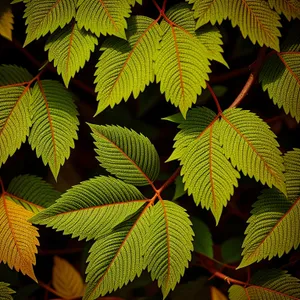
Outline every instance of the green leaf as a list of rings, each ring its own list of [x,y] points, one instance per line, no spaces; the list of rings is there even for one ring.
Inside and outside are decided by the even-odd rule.
[[[296,118],[297,122],[300,122],[300,66],[300,40],[298,28],[295,28],[282,47],[282,52],[276,53],[268,58],[261,71],[259,77],[264,91],[268,91],[269,96],[279,108],[283,107],[285,113],[290,113],[292,117]]]
[[[73,17],[75,17],[76,9],[76,4],[77,0],[42,0],[44,1],[36,0],[27,1],[24,16],[26,19],[26,23],[27,27],[26,31],[27,35],[24,45],[25,46],[34,40],[46,35],[48,32],[52,33],[59,27],[63,28],[66,24],[70,22]]]
[[[275,11],[271,10],[269,4],[264,0],[233,0],[229,1],[228,8],[228,15],[231,20],[233,28],[237,25],[239,26],[243,37],[246,39],[247,35],[253,44],[257,43],[261,46],[265,45],[278,51],[279,51],[279,42],[280,32],[278,28],[282,26],[279,21],[280,17]]]
[[[233,285],[229,290],[229,299],[232,300],[270,300],[268,299],[277,300],[281,300],[298,299],[300,296],[300,288],[299,279],[293,277],[285,271],[274,269],[257,272],[252,278],[250,282],[249,286],[245,287],[236,285]]]
[[[153,181],[158,177],[160,169],[160,162],[158,154],[155,148],[148,138],[132,130],[131,130],[117,126],[102,126],[89,124],[92,130],[92,136],[95,138],[96,152],[99,156],[96,158],[100,161],[100,165],[112,174],[118,177],[128,183],[139,186],[152,184]]]
[[[225,156],[219,140],[220,131],[219,130],[219,122],[213,112],[206,108],[198,108],[190,111],[187,116],[187,120],[178,127],[182,129],[176,136],[174,145],[175,149],[169,160],[177,158],[182,166],[181,173],[184,183],[189,195],[192,194],[196,204],[211,210],[217,222],[218,223],[222,213],[223,206],[227,206],[227,202],[234,191],[234,186],[238,186],[237,178],[241,177],[233,167]]]
[[[31,98],[31,94],[28,83],[32,78],[28,71],[22,68],[16,66],[2,65],[0,68],[0,166],[5,163],[9,156],[12,156],[25,140],[28,135],[31,124],[30,112],[29,110]]]
[[[183,123],[184,119],[185,120],[182,115],[181,113],[176,113],[178,114],[173,114],[173,115],[162,118],[162,120],[164,120],[179,124],[182,123]]]
[[[83,27],[87,30],[89,30],[98,36],[107,34],[112,35],[112,34],[121,38],[126,39],[125,30],[127,26],[126,20],[130,15],[131,10],[129,5],[128,0],[117,0],[119,1],[111,0],[100,1],[98,0],[78,0],[77,4],[78,8],[76,16],[76,20],[80,29]]]
[[[58,191],[54,190],[52,186],[40,178],[32,175],[21,175],[14,178],[10,183],[6,192],[6,196],[10,197],[9,199],[22,206],[26,209],[35,213],[42,211],[44,207],[48,207],[55,202],[55,200],[59,198],[60,194]]]
[[[292,248],[296,249],[300,243],[300,232],[292,229],[300,227],[299,217],[300,211],[300,197],[292,204],[284,195],[274,188],[269,190],[264,190],[262,194],[255,203],[251,212],[251,216],[248,221],[249,224],[245,232],[246,236],[243,243],[242,262],[240,263],[239,268],[244,267],[267,258],[269,260],[276,256],[280,257],[284,254],[289,252]]]
[[[285,154],[284,159],[285,169],[285,173],[287,192],[288,200],[289,198],[292,202],[300,196],[300,149],[295,149],[292,151],[290,151]]]
[[[196,32],[197,37],[200,42],[206,47],[208,54],[208,59],[217,61],[222,64],[229,68],[229,67],[222,54],[223,50],[221,46],[223,45],[222,39],[222,36],[220,32],[216,26],[207,25],[209,26],[200,27]]]
[[[187,115],[186,120],[179,116],[175,115],[176,119],[173,122],[181,124],[177,127],[181,130],[177,134],[174,139],[175,142],[173,146],[175,149],[167,161],[171,161],[177,159],[181,160],[184,156],[190,144],[195,141],[204,130],[213,122],[217,115],[211,110],[205,107],[198,107],[190,110]]]
[[[211,22],[213,26],[217,21],[220,25],[223,20],[227,18],[228,8],[228,2],[223,0],[186,0],[189,4],[193,4],[194,16],[194,17],[198,19],[197,21],[196,28],[198,28],[209,22]]]
[[[140,276],[144,268],[143,257],[145,248],[143,246],[149,233],[151,206],[147,205],[140,214],[139,216],[127,221],[117,228],[109,235],[98,240],[94,243],[90,250],[90,255],[88,258],[87,276],[86,280],[88,283],[83,300],[92,300],[111,292],[133,280],[136,276]]]
[[[38,80],[33,89],[32,94],[33,99],[31,107],[31,111],[33,124],[31,131],[30,130],[29,142],[33,150],[36,150],[37,157],[42,157],[44,165],[48,164],[56,180],[61,166],[70,155],[70,148],[75,148],[74,141],[77,137],[77,133],[79,121],[77,117],[78,113],[70,92],[64,88],[62,84],[57,81],[49,80]]]
[[[136,98],[139,96],[140,92],[144,91],[145,87],[154,81],[153,61],[158,48],[161,34],[160,28],[156,20],[142,16],[134,16],[128,20],[127,40],[122,40],[115,37],[111,37],[105,41],[101,48],[104,52],[100,57],[95,74],[96,92],[98,92],[97,100],[99,101],[98,109],[96,114],[100,113],[108,106],[114,107],[115,104],[119,104],[123,98],[126,102],[131,94]]]
[[[204,222],[197,218],[192,217],[191,219],[193,226],[193,230],[195,234],[194,241],[194,251],[203,254],[208,257],[213,258],[213,242],[211,234],[209,228]]]
[[[10,295],[15,293],[15,291],[10,288],[9,289],[9,284],[4,282],[0,282],[0,299],[3,300],[13,300],[13,297]]]
[[[130,5],[133,6],[137,3],[136,2],[141,5],[142,5],[142,0],[127,0]]]
[[[300,232],[297,230],[293,230],[293,228],[300,228],[300,223],[299,219],[300,211],[300,173],[299,169],[300,163],[300,149],[289,152],[284,157],[286,169],[286,182],[288,199],[280,192],[274,188],[270,190],[264,190],[262,194],[254,205],[251,212],[251,216],[248,221],[249,224],[245,232],[246,236],[243,245],[243,259],[239,267],[243,267],[266,258],[271,259],[275,256],[281,257],[284,254],[289,252],[292,248],[296,249],[300,243]],[[284,243],[281,242],[284,238]]]
[[[172,201],[176,200],[186,194],[185,190],[184,189],[184,184],[182,180],[182,177],[180,176],[178,176],[175,181],[175,191]]]
[[[237,262],[241,260],[242,245],[243,241],[243,237],[241,236],[237,237],[235,237],[227,239],[226,241],[222,243],[221,247],[221,251],[223,260],[221,260],[225,263],[229,264]]]
[[[14,20],[12,19],[14,18],[9,2],[11,1],[7,0],[3,0],[1,1],[0,12],[0,35],[6,38],[11,41],[12,39],[12,33]]]
[[[68,87],[70,79],[75,76],[79,69],[84,67],[85,63],[90,59],[90,53],[95,51],[95,47],[98,43],[97,38],[91,33],[86,31],[83,29],[79,29],[77,24],[73,23],[66,26],[62,29],[58,29],[55,33],[50,36],[46,43],[45,48],[46,51],[49,50],[48,57],[49,55],[49,61],[54,61],[54,65],[57,69],[58,74],[61,74],[65,84],[67,88]]]
[[[291,21],[291,19],[296,18],[300,19],[300,2],[297,0],[268,0],[270,7],[275,9],[279,14],[283,13],[288,20]]]
[[[124,221],[144,205],[147,201],[143,195],[133,186],[125,183],[120,180],[109,177],[101,176],[85,181],[78,185],[74,186],[60,197],[55,204],[36,215],[30,221],[33,223],[52,227],[58,231],[63,231],[63,235],[72,234],[72,237],[79,237],[79,239],[95,239],[110,233],[115,226]]]
[[[210,63],[208,59],[209,54],[206,48],[197,37],[195,30],[195,21],[193,17],[193,13],[190,9],[189,5],[182,3],[171,8],[166,14],[172,22],[167,22],[163,20],[160,25],[163,32],[162,40],[160,44],[160,49],[156,57],[154,68],[157,82],[160,82],[160,91],[165,94],[166,100],[178,107],[185,118],[187,111],[197,99],[197,95],[201,94],[202,89],[206,87],[206,83],[209,79],[208,75],[211,71],[209,67]]]
[[[161,200],[151,209],[151,222],[148,239],[147,238],[145,249],[145,266],[147,266],[153,280],[158,279],[158,286],[161,287],[164,299],[165,299],[170,291],[174,289],[176,285],[180,280],[184,273],[186,267],[188,267],[188,263],[191,259],[191,251],[193,250],[193,246],[192,242],[194,233],[191,228],[191,222],[189,219],[187,214],[183,208],[174,203],[169,201]]]
[[[220,141],[225,153],[225,156],[231,160],[232,165],[243,172],[243,174],[262,182],[262,184],[266,184],[270,187],[274,186],[286,194],[283,172],[284,168],[283,163],[283,158],[278,147],[279,145],[275,139],[276,135],[271,131],[268,125],[256,115],[249,111],[236,108],[224,110],[220,124]]]

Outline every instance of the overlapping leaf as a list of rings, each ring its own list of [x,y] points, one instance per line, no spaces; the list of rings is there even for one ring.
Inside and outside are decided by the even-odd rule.
[[[13,300],[13,298],[14,297],[10,296],[16,292],[10,288],[9,289],[9,284],[4,282],[0,282],[0,293],[1,297],[0,299],[3,300]]]
[[[223,134],[220,134],[220,141],[225,153],[226,157],[231,160],[232,165],[243,172],[243,174],[256,179],[256,180],[268,185],[270,187],[274,186],[286,194],[286,190],[283,173],[284,168],[283,163],[283,158],[278,147],[279,145],[275,138],[275,134],[270,130],[269,126],[253,113],[246,110],[243,110],[236,108],[224,110],[220,124],[220,130]]]
[[[290,21],[293,18],[299,18],[300,20],[300,2],[297,0],[268,0],[270,7],[275,9],[279,14],[282,13],[284,14],[286,18]]]
[[[9,156],[12,156],[25,140],[29,133],[29,129],[31,125],[31,121],[29,109],[31,98],[31,93],[29,89],[28,83],[32,78],[28,71],[22,68],[15,66],[1,66],[0,69],[0,166],[6,161]],[[27,87],[23,86],[27,84]]]
[[[186,267],[188,267],[188,263],[191,259],[191,251],[193,250],[193,246],[192,242],[194,233],[191,228],[192,223],[189,219],[187,214],[183,208],[172,202],[161,200],[151,209],[151,221],[148,240],[147,238],[145,249],[145,266],[147,266],[153,280],[158,279],[158,286],[161,287],[164,299],[165,299],[170,291],[174,289],[176,285],[180,280],[184,273]]]
[[[274,269],[269,270],[260,271],[255,274],[252,278],[248,287],[235,285],[233,285],[229,290],[229,300],[255,300],[257,299],[266,300],[272,299],[277,300],[285,300],[300,299],[300,288],[299,279],[293,277],[285,271]]]
[[[284,111],[291,114],[292,117],[296,118],[297,122],[300,122],[300,55],[300,41],[298,28],[296,26],[282,47],[282,51],[273,55],[266,61],[260,74],[260,81],[261,81],[263,90],[267,90],[270,98],[273,99],[274,104],[277,104],[279,108],[283,107]]]
[[[119,1],[111,0],[78,0],[77,4],[78,8],[76,16],[76,20],[80,29],[83,27],[87,30],[89,30],[93,33],[95,33],[99,38],[100,34],[104,35],[108,34],[117,36],[126,39],[125,30],[127,27],[126,18],[130,16],[131,9],[130,8],[130,4],[133,4],[133,1],[128,2],[128,0],[117,0]]]
[[[12,32],[14,20],[13,19],[13,13],[12,13],[10,5],[9,6],[10,1],[8,0],[2,0],[0,8],[0,35],[10,40],[12,40]]]
[[[26,6],[24,17],[26,18],[26,23],[27,27],[26,31],[27,35],[24,45],[25,46],[34,40],[46,35],[48,32],[53,33],[57,28],[61,27],[61,28],[71,21],[72,18],[75,17],[76,9],[76,0],[42,0],[44,1],[36,0],[27,1]]]
[[[209,22],[210,22],[214,25],[217,21],[220,24],[223,20],[227,18],[228,10],[228,1],[220,0],[186,0],[189,4],[193,4],[194,16],[194,17],[198,19],[196,24],[196,28],[198,28]]]
[[[240,178],[239,174],[233,167],[225,156],[219,140],[219,120],[214,120],[216,116],[213,112],[206,108],[197,108],[192,110],[187,114],[187,119],[178,127],[182,129],[175,137],[176,141],[174,145],[175,149],[169,160],[178,158],[182,166],[181,173],[185,187],[193,197],[196,204],[211,210],[217,222],[219,221],[223,208],[227,203],[234,191],[234,186],[238,186],[237,178]]]
[[[158,154],[155,148],[148,138],[132,130],[115,126],[100,126],[90,124],[97,149],[95,150],[99,156],[97,157],[103,167],[112,174],[124,180],[124,181],[138,186],[151,184],[158,176],[160,168],[160,162]]]
[[[229,4],[228,5],[228,15],[231,20],[233,27],[238,25],[244,38],[245,38],[247,35],[254,45],[256,42],[261,46],[265,45],[279,51],[279,42],[280,32],[278,28],[282,26],[279,21],[280,17],[275,11],[271,10],[269,4],[264,0],[233,0],[231,1],[227,0]]]
[[[285,156],[286,174],[286,182],[288,198],[283,194],[274,188],[270,190],[264,190],[262,194],[254,205],[251,214],[252,214],[248,221],[249,224],[245,232],[246,236],[243,243],[243,259],[239,267],[243,267],[266,258],[270,259],[276,256],[280,257],[284,254],[289,252],[292,248],[296,249],[300,243],[300,232],[298,229],[300,226],[299,216],[300,212],[300,173],[299,169],[300,163],[300,149],[290,152]]]
[[[88,258],[87,276],[86,280],[88,283],[85,295],[83,299],[88,300],[95,299],[101,295],[111,292],[133,280],[136,276],[140,276],[144,267],[143,255],[145,251],[144,244],[148,237],[150,229],[150,222],[151,206],[147,205],[138,216],[133,217],[133,219],[128,220],[115,229],[111,234],[96,241],[90,249],[90,255]]]
[[[144,90],[149,83],[154,81],[154,72],[153,65],[154,57],[159,46],[159,42],[161,33],[160,28],[156,21],[150,18],[142,16],[136,16],[129,19],[128,23],[127,40],[123,40],[113,37],[106,40],[100,49],[104,51],[100,57],[95,75],[96,89],[98,93],[97,99],[99,102],[97,113],[99,113],[109,106],[113,107],[123,99],[127,101],[132,92],[136,99],[140,92]]]
[[[160,82],[160,91],[165,94],[166,100],[179,107],[184,117],[192,104],[196,102],[197,97],[206,86],[206,80],[208,80],[208,75],[211,71],[209,67],[210,63],[208,59],[209,54],[205,46],[201,44],[195,33],[195,20],[188,4],[183,3],[172,7],[166,15],[172,22],[163,20],[160,25],[163,32],[162,40],[160,44],[160,48],[155,63],[156,82]]]
[[[91,52],[94,52],[95,46],[98,42],[97,38],[91,33],[83,29],[79,29],[77,24],[73,23],[66,26],[62,29],[58,29],[55,33],[51,35],[47,42],[45,46],[45,50],[49,50],[49,61],[54,61],[54,65],[57,69],[58,74],[61,74],[65,84],[68,88],[69,81],[85,64],[85,62],[89,60]]]
[[[82,297],[84,293],[85,286],[80,274],[68,261],[57,256],[54,256],[54,265],[52,273],[52,284],[56,291],[58,295],[64,299],[73,299]]]
[[[142,0],[128,0],[128,3],[133,6],[137,3],[141,5],[142,5]]]
[[[66,234],[72,234],[72,237],[79,237],[79,239],[86,239],[98,238],[109,233],[114,227],[128,218],[144,205],[147,201],[143,195],[133,186],[125,183],[117,179],[100,176],[83,182],[73,187],[61,196],[54,205],[41,212],[32,218],[31,222],[53,228]]]
[[[35,256],[39,244],[37,238],[39,236],[37,230],[28,220],[37,212],[43,209],[42,205],[50,205],[56,198],[59,192],[55,192],[51,186],[38,177],[27,175],[15,177],[9,185],[7,191],[2,191],[0,202],[0,261],[7,263],[10,268],[14,268],[29,276],[34,280],[36,280],[33,269],[36,261]]]
[[[197,30],[196,33],[197,37],[201,43],[205,46],[209,54],[208,59],[217,61],[229,68],[229,67],[222,54],[223,53],[222,44],[223,44],[222,40],[222,36],[220,32],[216,26],[213,27],[209,25],[207,25]]]
[[[53,204],[55,200],[59,198],[60,194],[58,191],[54,190],[52,186],[40,178],[32,175],[20,175],[22,176],[15,177],[10,183],[6,192],[6,197],[18,204],[22,206],[26,209],[35,213],[40,212],[43,208],[48,207]]]
[[[74,140],[77,139],[78,122],[76,106],[73,102],[72,94],[65,89],[59,82],[50,80],[43,80],[37,82],[34,87],[32,93],[33,99],[31,107],[32,120],[33,124],[31,131],[30,130],[29,142],[33,150],[36,149],[37,157],[42,157],[43,163],[49,165],[55,179],[57,178],[60,167],[70,155],[70,148],[74,148]]]
[[[10,268],[15,268],[19,273],[19,271],[37,281],[33,270],[33,266],[36,262],[35,254],[37,253],[37,247],[39,244],[37,237],[39,236],[37,229],[30,223],[27,220],[35,214],[12,201],[3,193],[0,200],[0,233],[1,237],[0,244],[0,262],[7,263]]]

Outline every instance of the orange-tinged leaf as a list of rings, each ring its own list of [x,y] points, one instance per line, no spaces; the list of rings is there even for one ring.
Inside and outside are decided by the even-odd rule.
[[[211,296],[211,300],[227,300],[228,298],[220,291],[216,288],[212,286],[210,288]]]
[[[14,20],[13,22],[13,16],[10,5],[9,6],[9,1],[4,0],[4,2],[4,3],[1,3],[0,12],[0,35],[10,40],[12,40],[12,32]],[[3,0],[1,1],[2,2],[3,2]]]
[[[10,200],[9,200],[5,193],[1,195],[0,204],[0,261],[8,264],[11,269],[14,268],[19,272],[19,271],[37,281],[33,270],[33,266],[36,262],[35,254],[37,253],[37,248],[35,247],[39,245],[38,238],[38,233],[37,228],[27,221],[30,218],[35,214]]]
[[[85,287],[82,279],[78,271],[67,261],[55,255],[54,260],[53,275],[52,279],[52,283],[58,295],[65,299],[71,299],[78,298],[83,296]]]

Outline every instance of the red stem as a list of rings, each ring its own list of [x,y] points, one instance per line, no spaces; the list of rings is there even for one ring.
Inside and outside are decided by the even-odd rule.
[[[248,93],[252,86],[256,80],[258,76],[260,70],[262,66],[266,56],[266,47],[262,47],[259,52],[257,59],[251,66],[252,70],[251,74],[250,74],[248,79],[246,83],[241,91],[237,97],[232,104],[231,104],[229,108],[232,108],[238,106]]]
[[[156,193],[159,194],[169,185],[174,181],[175,181],[175,180],[180,173],[181,168],[180,167],[175,170],[175,171],[157,191],[156,189]]]
[[[6,193],[5,192],[4,185],[2,180],[0,176],[0,185],[2,190],[2,194]]]
[[[206,82],[207,86],[207,87],[211,94],[217,107],[219,115],[220,114],[222,113],[222,110],[219,103],[218,99],[211,86],[207,83]]]

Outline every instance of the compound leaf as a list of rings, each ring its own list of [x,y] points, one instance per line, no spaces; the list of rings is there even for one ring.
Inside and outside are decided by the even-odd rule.
[[[64,299],[70,299],[79,298],[83,296],[85,287],[84,283],[79,273],[68,261],[57,256],[54,256],[54,264],[52,274],[52,284],[56,291],[58,295]]]
[[[229,290],[229,300],[255,300],[257,299],[264,300],[272,299],[277,300],[292,300],[299,299],[300,295],[300,288],[299,279],[293,277],[285,271],[274,269],[257,272],[252,278],[248,287],[235,285],[233,285]]]
[[[143,261],[144,249],[144,244],[148,236],[150,228],[150,220],[151,206],[147,205],[139,215],[129,220],[114,230],[111,234],[96,241],[90,249],[90,255],[88,258],[87,276],[86,280],[88,283],[85,295],[83,300],[90,300],[95,299],[101,295],[111,292],[133,280],[136,276],[140,276],[144,267]]]
[[[257,115],[249,111],[236,108],[232,108],[224,111],[220,125],[220,141],[223,147],[226,157],[230,159],[233,166],[242,171],[244,175],[255,178],[256,180],[268,185],[270,187],[274,186],[284,193],[286,193],[285,181],[283,173],[284,168],[283,163],[283,158],[279,149],[275,134],[271,131],[267,123],[263,122]]]
[[[66,26],[62,29],[58,29],[54,34],[52,34],[46,43],[45,48],[46,51],[49,50],[48,57],[49,55],[49,61],[54,61],[54,65],[57,69],[58,74],[61,74],[65,84],[67,88],[68,87],[70,79],[75,76],[79,69],[84,67],[85,62],[89,60],[91,52],[94,52],[95,47],[98,43],[97,38],[91,33],[83,29],[79,29],[77,23],[73,23]]]
[[[243,258],[239,267],[243,267],[266,258],[271,259],[275,256],[281,257],[284,254],[289,252],[292,248],[296,249],[300,243],[300,232],[292,229],[300,227],[299,215],[300,213],[300,186],[299,182],[300,176],[300,149],[294,151],[288,152],[285,156],[286,174],[285,172],[288,198],[276,189],[272,189],[264,190],[262,194],[254,205],[251,214],[252,214],[248,221],[249,224],[245,232],[246,236],[243,243]]]
[[[97,157],[102,167],[103,167],[112,174],[118,177],[128,183],[139,186],[152,184],[152,183],[158,176],[160,168],[160,162],[158,154],[155,148],[148,138],[132,130],[131,130],[117,126],[102,126],[90,124],[97,149],[96,152],[99,156]]]
[[[154,81],[154,76],[153,61],[158,48],[161,34],[157,21],[147,17],[141,16],[134,16],[128,20],[127,40],[122,40],[115,37],[111,37],[105,41],[101,48],[104,52],[100,57],[95,74],[96,90],[98,93],[97,99],[99,102],[96,115],[109,106],[114,107],[115,104],[119,104],[123,98],[126,102],[132,92],[135,99],[142,92],[149,83]]]
[[[29,107],[30,109],[31,94],[28,83],[32,78],[28,71],[20,67],[7,65],[8,66],[0,66],[0,166],[5,163],[9,156],[12,156],[25,140],[29,134],[29,130],[32,123],[31,121]]]
[[[145,249],[145,266],[148,266],[148,270],[151,274],[152,280],[158,279],[158,286],[161,287],[164,299],[165,299],[170,291],[174,289],[176,285],[180,280],[184,273],[186,267],[188,267],[188,263],[191,259],[191,251],[193,250],[193,246],[192,242],[194,233],[191,228],[192,223],[184,209],[171,201],[161,200],[151,209],[151,221],[148,240],[147,238]]]
[[[70,148],[74,148],[74,140],[77,139],[77,133],[79,121],[77,117],[78,113],[75,104],[73,103],[72,94],[64,88],[62,84],[57,81],[49,80],[38,80],[33,89],[32,94],[33,99],[31,107],[32,120],[33,124],[29,137],[29,142],[33,150],[36,150],[37,157],[41,156],[44,164],[49,164],[49,166],[55,179],[56,180],[61,166],[70,155]]]
[[[157,54],[154,67],[157,82],[160,82],[160,89],[162,93],[165,93],[166,99],[179,108],[183,115],[186,116],[187,111],[197,99],[197,95],[201,94],[202,88],[206,88],[206,81],[209,79],[207,74],[211,72],[209,67],[210,63],[208,59],[209,54],[206,48],[197,37],[195,30],[195,21],[193,17],[193,13],[188,4],[182,3],[171,8],[166,14],[171,21],[170,23],[164,20],[160,24],[163,34],[160,45],[160,49]]]
[[[15,293],[15,291],[10,288],[9,289],[9,284],[4,282],[0,282],[0,293],[1,297],[0,299],[3,300],[13,300],[13,297],[10,295]]]
[[[30,221],[36,224],[45,225],[53,228],[58,231],[63,231],[64,234],[72,234],[72,237],[79,237],[80,240],[86,238],[89,240],[93,238],[98,238],[109,233],[113,228],[133,214],[144,205],[147,201],[143,195],[133,186],[125,183],[117,179],[100,176],[89,180],[85,181],[80,184],[73,187],[65,193],[51,206],[33,217]]]
[[[76,16],[76,20],[80,29],[83,27],[88,30],[95,34],[96,34],[99,38],[100,34],[104,35],[108,34],[117,36],[121,38],[126,39],[125,30],[127,27],[126,18],[130,16],[131,9],[128,0],[117,0],[119,1],[111,0],[78,0],[77,4],[78,8]]]
[[[192,194],[196,204],[211,210],[218,224],[223,208],[227,203],[234,191],[234,186],[238,186],[237,178],[241,177],[233,167],[225,156],[219,140],[219,122],[216,118],[216,115],[210,110],[206,108],[197,108],[192,110],[188,113],[186,121],[179,125],[182,130],[175,136],[176,141],[174,145],[175,149],[169,160],[178,158],[182,166],[181,173],[185,187],[188,191],[188,195]]]
[[[247,35],[253,44],[257,43],[261,46],[265,45],[279,51],[279,42],[280,32],[278,28],[281,27],[280,21],[280,16],[274,11],[270,7],[266,0],[231,0],[233,1],[226,0],[228,3],[228,15],[231,20],[233,28],[237,25],[239,26],[243,37],[246,38]]]
[[[220,25],[223,20],[227,18],[228,6],[228,2],[223,0],[186,0],[189,4],[193,4],[194,16],[194,17],[198,19],[196,24],[196,28],[198,28],[209,22],[211,22],[213,26],[217,21]]]
[[[2,0],[2,2],[0,8],[0,35],[10,40],[12,40],[12,33],[14,20],[13,19],[13,14],[11,10],[11,8],[9,4],[9,0]]]
[[[42,0],[44,1],[36,0],[27,1],[26,6],[24,17],[26,18],[26,23],[27,27],[26,31],[27,35],[24,45],[25,46],[34,40],[46,35],[48,32],[52,33],[59,27],[63,28],[67,24],[68,24],[75,15],[76,11],[76,0]]]
[[[279,108],[283,107],[285,113],[289,113],[300,123],[300,66],[300,40],[297,27],[288,38],[282,47],[282,52],[279,52],[271,56],[264,65],[259,77],[264,91],[268,91],[269,96]]]
[[[296,18],[300,19],[300,2],[297,0],[268,0],[270,7],[275,9],[279,14],[283,13],[288,20],[291,21],[292,18]]]

